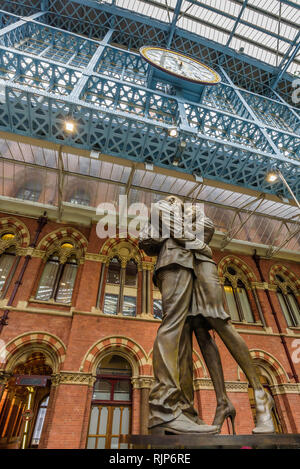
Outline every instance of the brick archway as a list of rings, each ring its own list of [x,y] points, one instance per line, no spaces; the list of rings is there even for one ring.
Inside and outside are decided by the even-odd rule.
[[[64,227],[66,228],[61,228],[52,232],[47,234],[40,242],[37,248],[38,250],[46,252],[51,249],[53,244],[58,241],[62,241],[65,239],[72,239],[76,245],[77,248],[81,250],[82,254],[84,254],[88,246],[88,242],[84,235],[79,231],[74,228],[70,227]]]
[[[6,351],[5,362],[0,364],[1,368],[6,371],[11,371],[17,358],[21,356],[22,352],[29,349],[35,350],[35,347],[43,347],[49,350],[51,356],[54,362],[56,370],[55,371],[59,370],[65,358],[66,352],[66,346],[58,337],[43,331],[34,331],[32,332],[27,332],[14,338],[8,342],[5,346]]]
[[[229,255],[223,258],[222,258],[218,265],[218,274],[220,278],[224,277],[224,273],[227,266],[230,265],[236,266],[244,275],[251,286],[252,281],[256,283],[257,279],[254,273],[249,265],[247,264],[242,260],[236,256],[232,255]]]
[[[209,376],[206,368],[199,354],[194,349],[193,352],[193,364],[194,374],[194,378],[209,378]]]
[[[28,247],[30,244],[30,236],[29,231],[25,224],[23,223],[19,220],[13,217],[1,217],[0,220],[0,234],[6,231],[10,231],[14,232],[16,236],[18,241],[18,245],[21,247]]]
[[[139,249],[138,243],[138,239],[129,236],[126,238],[118,238],[120,237],[112,238],[108,238],[103,244],[99,253],[105,256],[108,256],[110,252],[113,248],[117,247],[118,244],[126,242],[129,243],[138,254],[141,260],[142,261],[146,261],[149,259],[142,250]]]
[[[300,292],[300,279],[298,279],[296,275],[289,269],[286,266],[277,264],[271,267],[269,273],[269,278],[270,284],[275,284],[276,282],[276,274],[280,274],[293,286]]]
[[[267,352],[259,349],[253,349],[249,351],[253,360],[256,365],[261,365],[266,368],[272,378],[273,382],[272,384],[276,384],[287,383],[290,381],[288,376],[282,365],[280,363],[274,356]],[[240,375],[242,371],[238,365],[238,378],[240,381]]]
[[[111,337],[107,337],[100,340],[93,344],[88,351],[83,359],[79,370],[88,373],[95,372],[100,356],[106,351],[110,351],[118,353],[118,351],[122,352],[127,355],[131,362],[136,365],[135,368],[139,376],[144,376],[148,374],[148,358],[146,353],[142,347],[136,342],[131,339],[124,336],[115,336]]]

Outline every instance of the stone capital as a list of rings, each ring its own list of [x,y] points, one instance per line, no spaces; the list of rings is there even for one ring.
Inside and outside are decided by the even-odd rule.
[[[9,380],[11,378],[12,374],[2,370],[0,372],[0,385],[4,385],[5,386]]]
[[[154,381],[154,378],[150,376],[142,376],[140,377],[133,377],[131,380],[132,385],[134,389],[139,389],[146,388],[150,389]]]

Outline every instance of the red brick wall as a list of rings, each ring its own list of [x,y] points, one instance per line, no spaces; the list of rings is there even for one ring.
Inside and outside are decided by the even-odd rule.
[[[80,371],[80,366],[89,349],[104,337],[119,336],[129,338],[136,343],[144,350],[146,355],[151,352],[159,323],[145,320],[103,317],[95,315],[71,314],[70,307],[36,303],[32,302],[27,306],[33,308],[69,313],[69,317],[24,311],[10,311],[8,325],[4,328],[0,338],[7,342],[26,332],[43,331],[58,337],[66,346],[66,355],[62,366],[63,370],[76,372]],[[47,448],[85,448],[91,401],[91,388],[84,385],[62,384],[52,388],[50,401],[40,447]],[[273,334],[267,334],[260,325],[239,325],[244,331],[242,335],[251,350],[262,350],[278,361],[288,376],[292,377],[292,372],[286,352],[281,341],[266,292],[262,290],[257,290],[259,300],[267,325],[272,327]],[[72,306],[77,311],[89,312],[96,305],[101,263],[87,260],[79,268],[73,296]],[[286,432],[300,432],[300,415],[299,394],[276,395],[276,402]],[[43,266],[43,260],[32,257],[13,304],[16,308],[19,301],[28,301],[34,295]],[[237,410],[236,425],[238,433],[249,433],[254,426],[247,392],[233,392],[229,395]],[[211,423],[214,415],[215,407],[215,398],[213,390],[197,391],[195,402],[200,414],[207,423]],[[238,366],[218,337],[215,338],[220,351],[224,370],[225,380],[230,381],[246,380],[243,374],[238,372]],[[96,254],[100,252],[102,241],[97,238],[95,224],[90,228],[75,226],[89,241],[87,252]],[[268,281],[270,269],[274,264],[283,264],[299,278],[300,270],[299,264],[289,261],[261,259],[261,266],[264,276]],[[138,433],[140,426],[140,389],[133,389],[132,432]],[[270,291],[278,316],[282,332],[286,334],[287,326],[275,293]],[[258,270],[251,256],[233,254],[250,267],[256,277],[256,281],[261,282]],[[17,217],[27,226],[32,238],[36,228],[36,221],[25,217]],[[45,227],[40,239],[62,226],[50,221]],[[10,297],[15,282],[25,259],[22,258],[7,293],[6,298]],[[291,355],[294,350],[292,346],[294,338],[300,338],[299,329],[295,336],[284,337]],[[214,250],[214,258],[217,263],[225,256],[230,255],[230,251],[220,252]],[[295,368],[300,377],[300,364],[294,363]],[[257,318],[256,304],[251,300],[252,307]],[[138,300],[138,310],[142,309],[140,294]],[[222,433],[227,433],[228,427],[224,425]],[[199,353],[198,346],[195,341],[194,346]],[[295,382],[290,378],[290,384]]]

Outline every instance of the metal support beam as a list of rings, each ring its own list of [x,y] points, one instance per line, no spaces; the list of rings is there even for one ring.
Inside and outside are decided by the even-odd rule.
[[[297,35],[296,39],[299,40],[298,44],[292,45],[292,46],[289,50],[286,55],[283,59],[279,67],[280,67],[280,71],[277,76],[272,86],[272,89],[276,89],[277,86],[279,82],[296,56],[298,52],[300,49],[300,30]],[[295,47],[293,52],[290,55],[290,49],[294,48],[292,47]]]
[[[125,191],[125,195],[128,196],[132,185],[132,183],[136,168],[136,164],[133,164],[132,167],[129,177],[127,182]]]
[[[234,35],[240,20],[243,13],[247,5],[248,1],[249,0],[244,0],[244,2],[242,6],[238,16],[236,20],[235,24],[231,32],[227,42],[226,45],[228,47]]]
[[[172,22],[170,28],[170,32],[167,44],[167,48],[170,48],[171,43],[173,38],[176,27],[176,25],[181,8],[183,0],[177,0],[177,2],[174,11]]]
[[[259,126],[261,131],[265,138],[266,139],[276,155],[281,158],[281,153],[278,148],[275,144],[266,130],[264,125],[263,124],[257,117],[250,106],[249,105],[243,97],[241,93],[237,87],[234,84],[226,73],[224,69],[220,66],[224,75],[225,75],[229,82],[232,86],[234,91],[237,95],[244,106],[247,110],[254,121]]]
[[[269,248],[266,254],[266,257],[269,259],[279,252],[288,242],[300,232],[300,227],[299,227],[289,234],[289,236],[279,245],[281,246],[276,247],[272,246],[271,249]]]
[[[248,205],[253,205],[254,201],[249,202],[243,206],[238,209],[237,210],[231,224],[231,226],[227,233],[224,237],[222,241],[221,240],[220,250],[223,251],[226,246],[231,242],[240,231],[250,218],[257,210],[264,201],[265,197],[263,193],[256,201],[259,202],[254,209],[250,211],[250,212],[242,223],[237,227],[234,226],[234,225],[236,218],[241,211],[245,209]]]
[[[43,11],[41,12],[39,12],[27,17],[23,17],[20,20],[5,27],[0,30],[0,37],[1,37],[22,26],[27,22],[30,21],[35,20],[44,15],[46,13]]]
[[[64,167],[62,155],[62,145],[60,145],[58,151],[58,221],[60,222],[62,218],[62,214],[63,210],[62,206],[63,198],[64,176]]]
[[[70,95],[70,98],[78,98],[81,92],[88,81],[89,78],[96,66],[107,45],[108,45],[114,31],[112,28],[106,34],[99,46],[92,57],[88,65],[84,71],[82,77],[74,87]]]

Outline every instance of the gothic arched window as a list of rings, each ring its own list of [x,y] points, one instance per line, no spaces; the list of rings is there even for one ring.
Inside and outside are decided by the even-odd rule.
[[[232,267],[227,267],[227,271],[225,274],[224,290],[228,311],[233,321],[245,321],[251,323],[255,322],[248,295],[247,289],[243,280],[239,274],[237,270]]]
[[[61,263],[58,254],[53,254],[48,258],[41,276],[35,299],[43,301],[48,301],[52,300],[59,303],[65,303],[69,304],[71,301],[78,267],[76,258],[73,256],[68,257],[67,262]]]
[[[123,357],[116,355],[110,355],[102,360],[101,365],[97,368],[96,375],[96,380],[93,391],[90,419],[87,443],[87,448],[92,449],[123,449],[128,448],[128,444],[121,442],[120,435],[128,435],[131,430],[131,420],[132,392],[131,379],[132,373],[130,365]]]
[[[286,280],[280,275],[275,275],[275,282],[277,286],[277,296],[288,326],[293,327],[300,326],[300,310],[298,302],[296,298],[292,289]]]
[[[132,259],[128,260],[125,266],[122,266],[120,261],[116,256],[110,260],[107,273],[107,282],[105,292],[103,312],[107,314],[121,314],[127,316],[136,316],[137,290],[137,275],[138,271],[136,262]]]
[[[13,266],[15,262],[16,256],[15,246],[8,246],[0,256],[0,294],[3,293],[9,279]],[[6,242],[14,239],[15,235],[12,233],[6,233],[1,235],[1,241]]]

